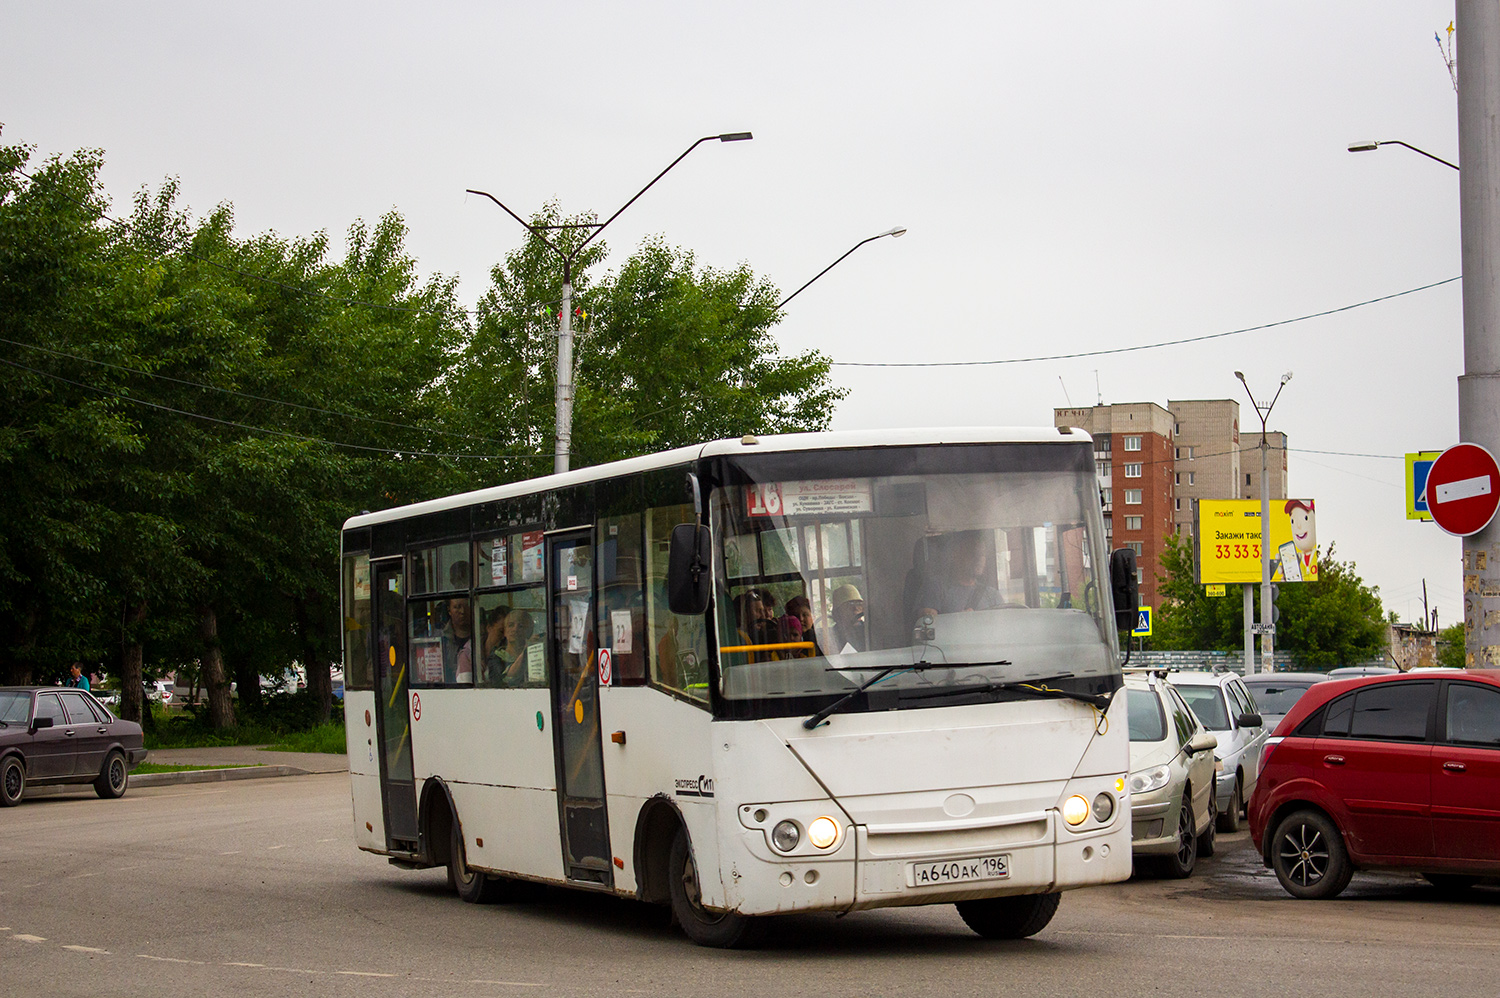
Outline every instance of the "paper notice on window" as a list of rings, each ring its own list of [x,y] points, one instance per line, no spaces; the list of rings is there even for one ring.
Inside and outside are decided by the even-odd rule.
[[[413,649],[413,660],[416,682],[427,684],[440,684],[443,680],[443,670],[442,649],[438,641],[416,645]]]
[[[521,534],[521,582],[539,582],[544,576],[543,557],[543,535],[541,531],[532,531]]]
[[[569,653],[574,654],[581,654],[584,650],[589,614],[589,605],[587,600],[570,600],[569,605]]]
[[[873,512],[871,480],[867,478],[761,483],[747,486],[747,515],[751,517],[796,516],[842,516]]]
[[[526,654],[528,682],[533,684],[542,683],[546,680],[544,650],[540,642],[528,645]]]
[[[617,655],[628,655],[632,653],[632,616],[630,610],[616,610],[611,612],[612,632],[612,652]]]
[[[508,585],[508,565],[506,541],[502,538],[496,538],[493,543],[490,567],[491,571],[491,585]]]
[[[370,566],[368,560],[358,559],[354,561],[353,582],[354,590],[353,599],[358,600],[369,600],[371,595]]]

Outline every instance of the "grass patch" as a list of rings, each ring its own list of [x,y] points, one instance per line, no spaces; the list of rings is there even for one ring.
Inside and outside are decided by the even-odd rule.
[[[330,722],[305,731],[294,732],[280,738],[273,743],[265,746],[266,750],[308,753],[344,754],[346,750],[346,738],[344,725]]]
[[[165,773],[219,769],[247,768],[247,765],[204,765],[176,764],[170,765],[150,763],[144,763],[137,766],[131,771],[133,775],[159,773]],[[263,764],[249,764],[258,766]]]
[[[324,732],[312,744],[337,744],[337,748],[299,748],[294,751],[344,752],[343,717],[342,705],[335,701],[331,721],[319,724],[311,694],[300,691],[294,694],[277,694],[266,697],[258,709],[242,703],[235,703],[237,726],[229,729],[215,729],[208,723],[206,707],[199,705],[169,710],[158,704],[152,704],[152,723],[144,727],[145,748],[162,749],[281,744],[328,729],[337,730],[336,738]]]

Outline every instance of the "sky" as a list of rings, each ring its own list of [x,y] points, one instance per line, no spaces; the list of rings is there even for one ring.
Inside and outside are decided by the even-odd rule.
[[[698,137],[748,129],[752,142],[702,144],[606,230],[607,269],[652,235],[692,251],[700,264],[726,268],[745,262],[788,294],[860,240],[899,225],[909,233],[868,243],[796,298],[774,332],[785,352],[823,351],[848,394],[832,421],[835,429],[962,425],[1049,425],[1055,406],[1197,398],[1239,399],[1242,429],[1259,426],[1234,370],[1264,399],[1291,370],[1270,425],[1289,434],[1289,493],[1317,500],[1319,544],[1333,544],[1404,621],[1421,619],[1423,580],[1442,625],[1461,621],[1460,543],[1429,523],[1405,521],[1402,453],[1458,443],[1457,378],[1463,370],[1460,282],[1325,316],[1186,345],[1060,360],[914,369],[844,367],[851,362],[1016,360],[1134,347],[1275,323],[1406,291],[1460,275],[1457,173],[1397,146],[1350,155],[1351,141],[1397,139],[1457,161],[1457,99],[1436,40],[1455,16],[1451,0],[1121,4],[717,2],[675,3],[47,3],[0,1],[0,142],[34,145],[38,158],[103,148],[105,189],[119,213],[137,190],[180,177],[181,203],[199,216],[231,202],[239,234],[343,235],[353,222],[399,210],[423,273],[458,276],[464,302],[483,294],[491,267],[523,242],[524,229],[466,187],[487,190],[525,216],[554,198],[566,213],[611,214]]]

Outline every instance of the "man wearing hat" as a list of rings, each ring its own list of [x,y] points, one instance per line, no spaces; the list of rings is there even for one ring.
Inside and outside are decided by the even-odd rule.
[[[834,589],[832,596],[832,608],[834,647],[841,652],[849,650],[864,651],[866,646],[865,619],[865,601],[857,587],[851,584],[844,584]]]

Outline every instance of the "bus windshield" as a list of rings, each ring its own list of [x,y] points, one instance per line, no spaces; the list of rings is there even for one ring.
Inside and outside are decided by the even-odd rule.
[[[913,448],[778,455],[776,461],[735,460],[714,495],[720,696],[726,700],[787,701],[847,694],[882,671],[894,667],[850,710],[929,706],[941,703],[941,691],[1060,679],[1088,679],[1092,691],[1119,686],[1115,630],[1108,600],[1107,559],[1097,487],[1089,448],[1043,444],[976,448],[956,463]]]

